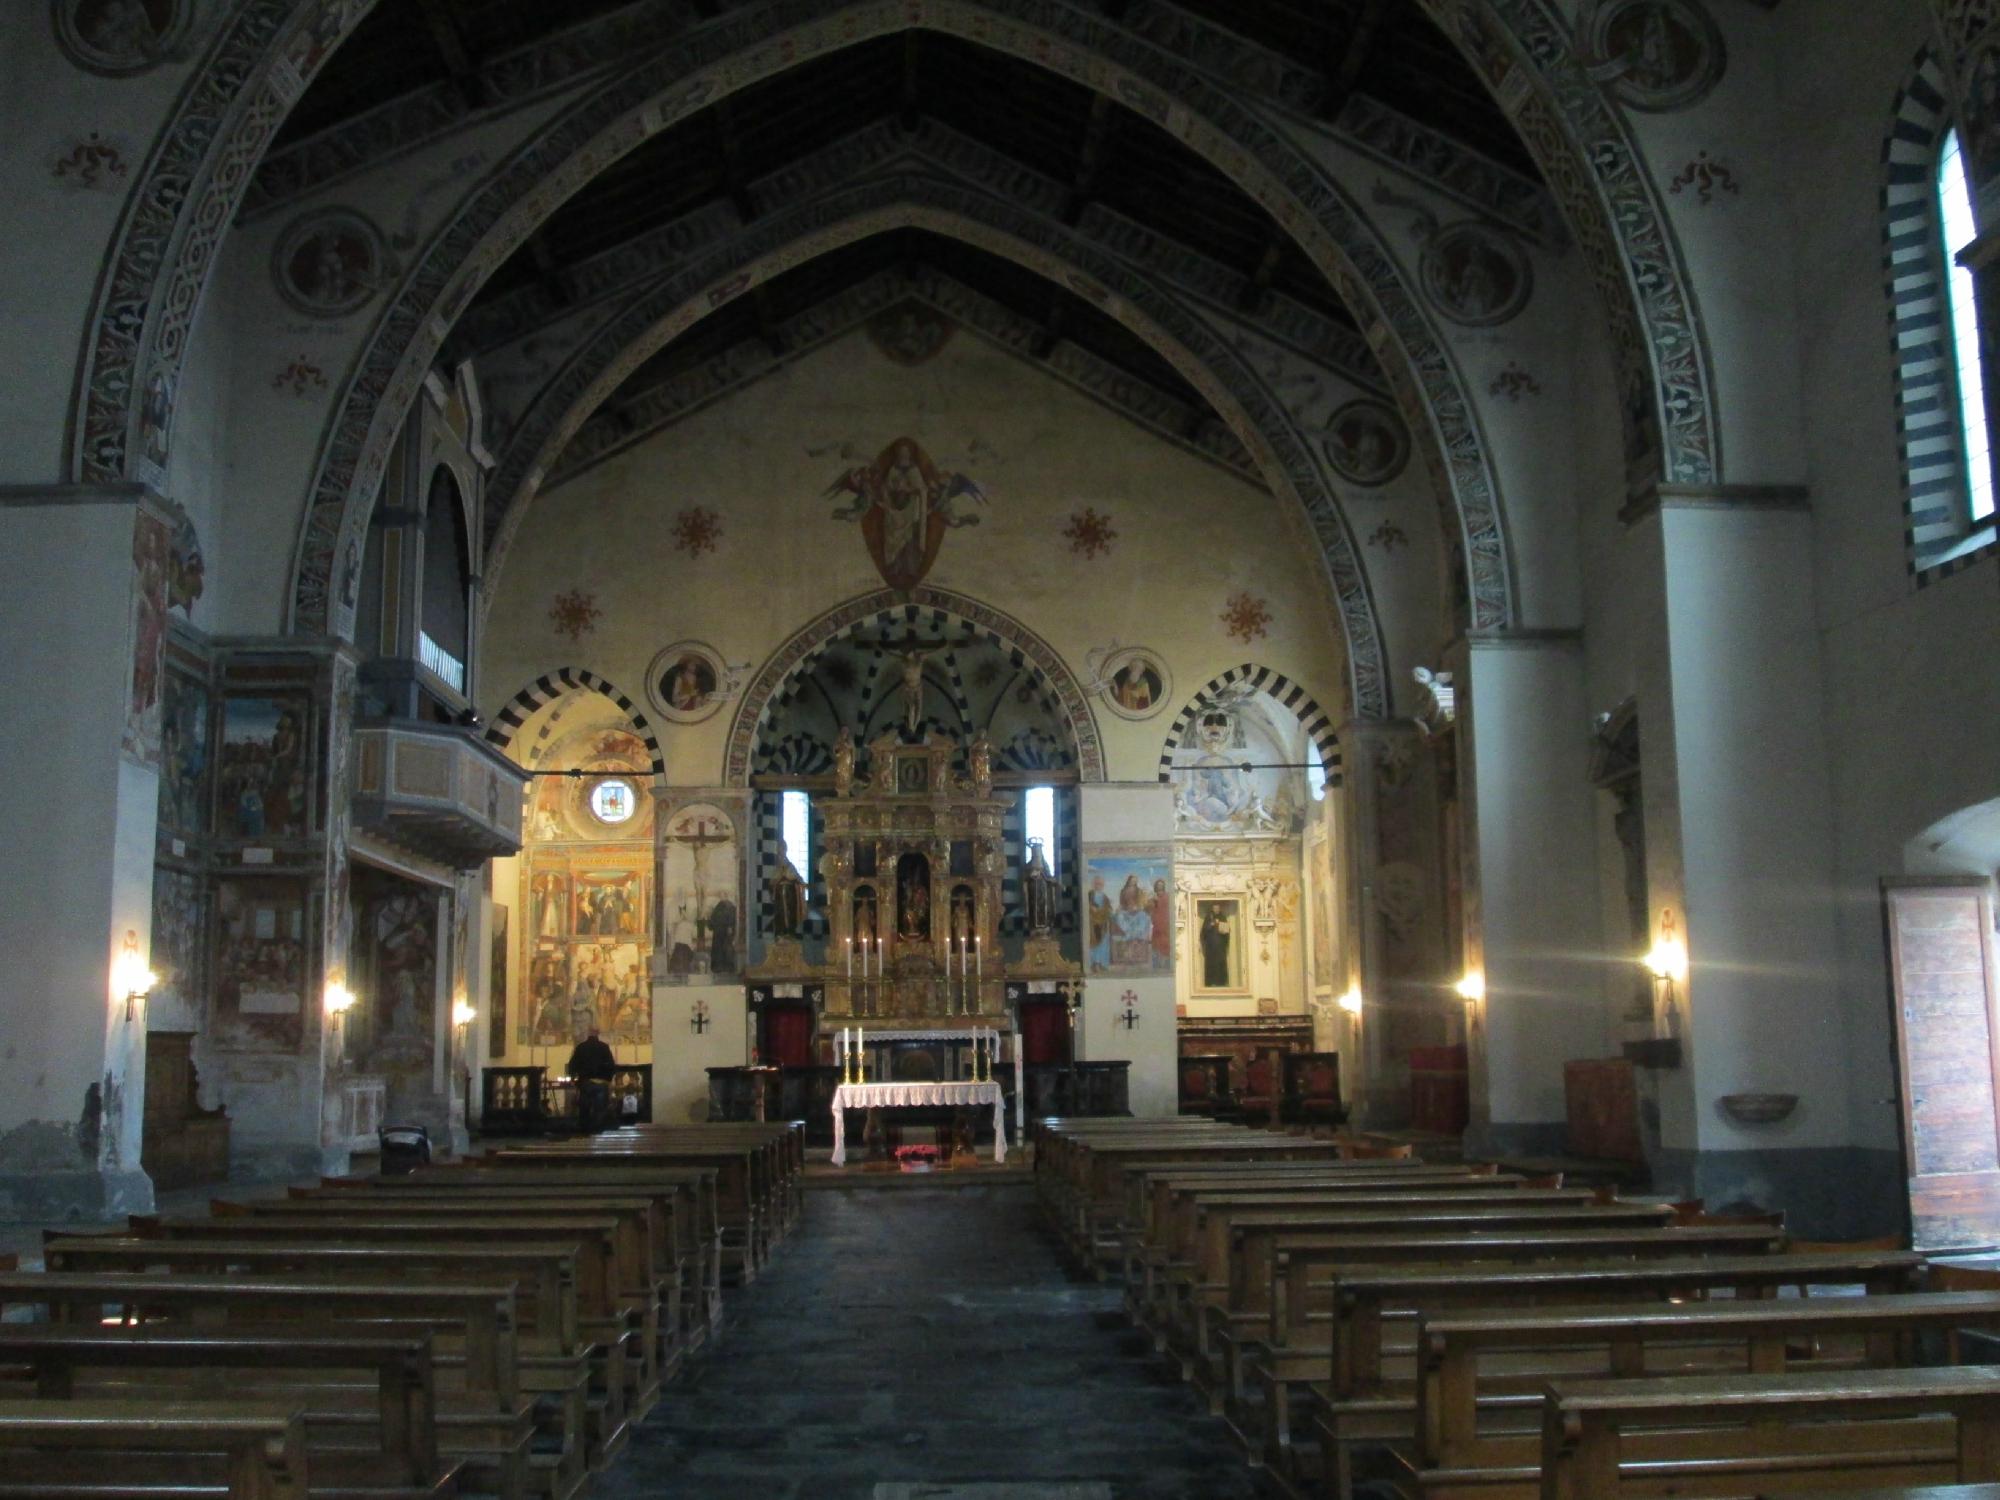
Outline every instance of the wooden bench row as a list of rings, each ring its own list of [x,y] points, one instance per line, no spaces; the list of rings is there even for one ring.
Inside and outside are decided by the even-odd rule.
[[[661,1387],[720,1325],[722,1282],[748,1282],[798,1219],[803,1155],[796,1125],[729,1125],[621,1132],[580,1147],[539,1147],[389,1178],[337,1180],[258,1204],[215,1203],[211,1217],[134,1217],[123,1232],[48,1235],[44,1271],[0,1276],[0,1398],[22,1407],[18,1423],[0,1412],[0,1495],[305,1496],[381,1500],[480,1494],[511,1500],[573,1500],[621,1452],[632,1424],[661,1398]],[[163,1401],[217,1418],[204,1445],[198,1423],[151,1422]],[[255,1411],[235,1393],[257,1392]]]
[[[1629,1494],[1727,1496],[1999,1480],[2000,1371],[1934,1365],[1962,1330],[1991,1331],[2000,1313],[2000,1287],[1926,1292],[1926,1262],[1911,1253],[1858,1247],[1795,1253],[1772,1220],[1709,1221],[1680,1204],[1621,1204],[1478,1167],[1331,1160],[1320,1143],[1197,1122],[1046,1122],[1038,1129],[1037,1191],[1054,1230],[1082,1264],[1124,1275],[1127,1311],[1232,1424],[1250,1456],[1292,1493],[1350,1497],[1359,1478],[1385,1481],[1410,1500],[1585,1500]]]

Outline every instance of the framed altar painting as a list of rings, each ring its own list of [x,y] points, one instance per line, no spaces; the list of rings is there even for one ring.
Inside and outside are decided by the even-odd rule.
[[[1194,898],[1190,936],[1191,994],[1195,996],[1239,996],[1247,994],[1244,946],[1248,936],[1243,914],[1244,900],[1237,896],[1215,897],[1201,896]]]
[[[1173,969],[1173,887],[1171,846],[1144,844],[1087,844],[1083,852],[1088,972],[1110,976],[1172,975]]]

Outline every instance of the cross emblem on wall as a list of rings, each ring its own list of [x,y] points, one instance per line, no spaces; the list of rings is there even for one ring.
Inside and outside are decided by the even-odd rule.
[[[697,999],[692,1008],[689,1022],[691,1030],[698,1034],[705,1033],[710,1023],[710,1009],[706,999]]]

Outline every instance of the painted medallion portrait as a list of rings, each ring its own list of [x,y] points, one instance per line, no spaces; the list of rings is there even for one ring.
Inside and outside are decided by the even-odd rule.
[[[875,314],[866,324],[868,336],[878,351],[894,363],[908,367],[920,366],[940,352],[950,340],[955,327],[950,318],[925,303],[911,298]]]
[[[1388,483],[1399,475],[1407,464],[1410,452],[1409,434],[1398,413],[1381,401],[1363,398],[1341,406],[1329,417],[1320,442],[1328,462],[1341,477],[1358,486],[1373,487]]]
[[[654,659],[648,673],[648,691],[654,707],[669,721],[686,724],[698,723],[712,716],[728,697],[728,672],[720,656],[713,647],[699,641],[679,641],[665,648]]]
[[[1726,61],[1723,39],[1715,23],[1695,0],[1606,0],[1591,19],[1586,39],[1594,73],[1621,102],[1642,110],[1665,111],[1687,107],[1704,97],[1721,77]]]
[[[1144,648],[1130,648],[1107,657],[1102,670],[1103,694],[1106,705],[1120,717],[1136,720],[1151,718],[1164,708],[1171,693],[1171,675],[1158,654]]]
[[[1464,221],[1441,228],[1425,247],[1419,268],[1426,296],[1448,317],[1465,326],[1490,326],[1508,321],[1522,311],[1532,291],[1532,272],[1527,259],[1513,241],[1475,222]]]
[[[340,317],[361,307],[384,285],[389,273],[386,250],[379,230],[362,215],[342,208],[312,212],[294,221],[281,236],[273,253],[272,274],[279,292],[290,305],[311,316],[325,318]]]
[[[165,60],[185,35],[192,10],[191,0],[56,0],[52,14],[59,44],[78,66],[99,74],[126,75],[142,72]]]

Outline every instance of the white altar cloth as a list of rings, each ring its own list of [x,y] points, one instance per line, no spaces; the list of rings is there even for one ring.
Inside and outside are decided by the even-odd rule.
[[[832,1165],[845,1165],[844,1118],[846,1109],[940,1107],[963,1107],[990,1104],[993,1113],[995,1162],[1005,1162],[1007,1149],[1003,1091],[998,1081],[915,1081],[844,1084],[837,1086],[832,1103],[834,1138]]]

